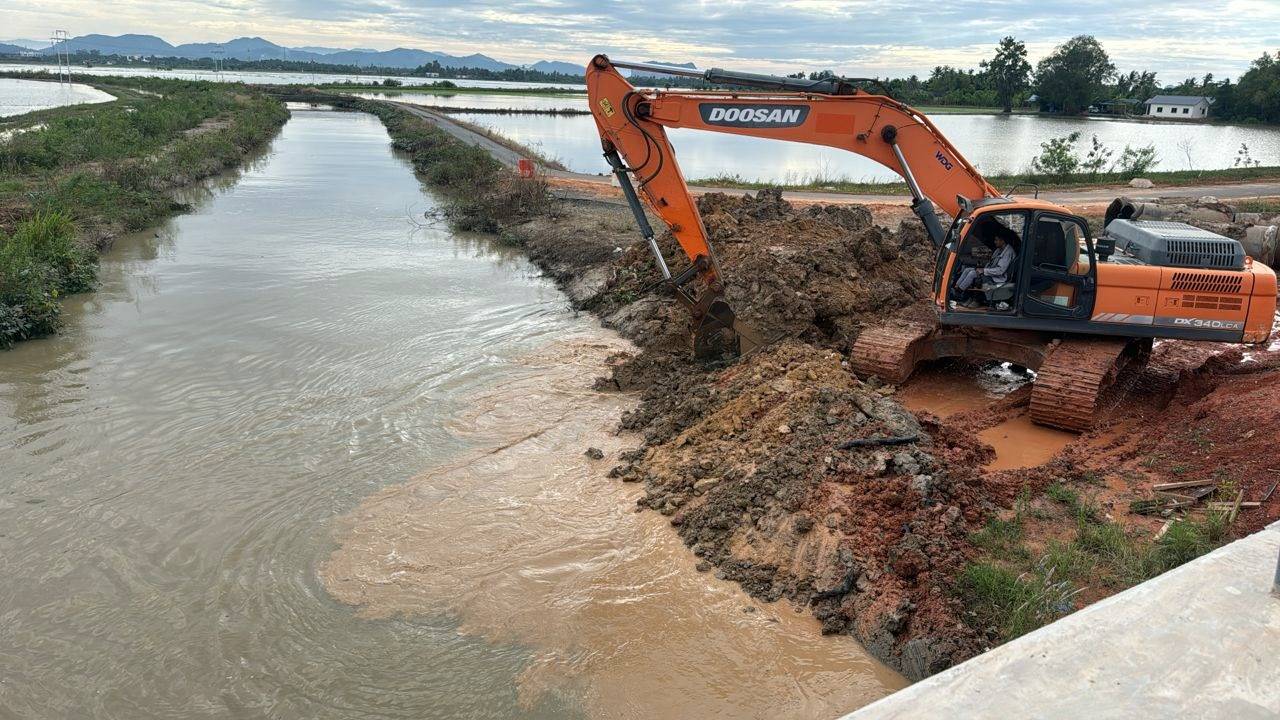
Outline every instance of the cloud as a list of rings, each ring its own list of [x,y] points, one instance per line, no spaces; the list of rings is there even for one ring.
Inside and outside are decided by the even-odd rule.
[[[389,48],[403,46],[461,54],[480,52],[514,63],[549,59],[582,62],[598,51],[633,59],[658,59],[772,72],[833,68],[850,75],[925,75],[934,65],[976,66],[1004,35],[1012,34],[1027,43],[1033,62],[1075,34],[1093,34],[1102,41],[1121,70],[1156,70],[1166,82],[1213,71],[1218,77],[1237,76],[1277,40],[1273,30],[1280,25],[1280,3],[1275,0],[1167,0],[1154,7],[1149,0],[953,0],[906,7],[881,0],[629,0],[476,0],[467,3],[432,0],[177,0],[69,1],[53,7],[33,0],[8,0],[5,13],[12,36],[46,37],[55,26],[75,34],[139,32],[159,35],[175,43],[226,39],[242,35],[259,35],[282,44],[313,44]]]

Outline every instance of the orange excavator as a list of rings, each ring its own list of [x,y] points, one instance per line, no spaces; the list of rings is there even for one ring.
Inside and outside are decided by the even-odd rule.
[[[937,250],[932,295],[937,321],[865,328],[851,349],[851,365],[856,373],[901,384],[922,361],[952,357],[998,360],[1035,371],[1030,416],[1041,424],[1077,431],[1090,428],[1099,396],[1128,363],[1145,360],[1155,338],[1261,344],[1270,337],[1276,306],[1276,275],[1271,269],[1245,256],[1240,242],[1184,224],[1133,219],[1134,205],[1119,199],[1108,209],[1104,234],[1093,239],[1086,220],[1053,203],[1002,193],[985,180],[924,114],[885,95],[865,92],[875,80],[836,78],[814,80],[711,69],[703,71],[646,63],[615,62],[598,54],[585,69],[589,101],[607,160],[668,285],[694,318],[694,351],[705,355],[728,343],[739,352],[749,352],[764,341],[738,318],[725,300],[723,278],[697,208],[665,132],[667,128],[685,128],[827,146],[856,153],[899,173],[911,192],[913,209]],[[621,70],[699,78],[707,83],[749,90],[708,91],[636,89]],[[639,196],[667,226],[690,262],[674,275],[665,262]],[[991,254],[1000,253],[1005,262],[992,265]]]

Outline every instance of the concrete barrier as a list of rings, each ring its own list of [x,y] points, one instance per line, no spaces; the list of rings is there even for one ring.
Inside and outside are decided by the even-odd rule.
[[[1280,522],[1258,532],[905,689],[845,717],[852,720],[876,718],[1117,718],[1228,718],[1232,720],[1280,718]]]

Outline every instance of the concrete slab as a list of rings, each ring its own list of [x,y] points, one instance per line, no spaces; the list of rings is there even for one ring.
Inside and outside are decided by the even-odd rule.
[[[1211,718],[1280,718],[1280,598],[1272,593],[1280,550],[1280,522],[1260,532],[1230,544],[1177,569],[1107,599],[987,653],[909,687],[845,717],[851,720],[894,718]]]

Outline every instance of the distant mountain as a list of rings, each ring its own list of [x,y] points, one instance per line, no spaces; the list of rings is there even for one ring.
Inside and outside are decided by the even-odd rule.
[[[314,53],[316,54],[325,55],[344,51],[344,49],[319,46],[301,46],[292,48],[290,50]],[[365,51],[366,49],[357,48],[356,50]],[[368,51],[373,52],[373,50],[367,50]]]
[[[73,53],[97,51],[104,54],[176,56],[175,47],[162,39],[151,35],[128,34],[117,36],[92,34],[73,38],[59,46]],[[47,44],[40,49],[47,54],[54,54],[54,49]]]
[[[586,62],[579,64],[557,61],[540,61],[528,66],[530,69],[542,72],[553,73],[562,73],[576,76],[585,74]]]
[[[0,44],[13,45],[29,49],[37,50],[41,50],[50,46],[50,40],[14,39],[8,40],[0,40]]]
[[[223,43],[199,43],[179,45],[174,49],[173,54],[178,57],[195,58],[220,57],[249,61],[268,59],[283,59],[287,49],[259,37],[243,37]],[[291,56],[291,59],[304,59]]]
[[[481,54],[462,56],[405,48],[382,51],[364,49],[346,50],[330,48],[287,48],[259,37],[244,37],[221,43],[192,43],[174,46],[156,36],[131,34],[118,36],[92,34],[69,39],[64,47],[73,53],[97,51],[102,54],[178,57],[197,59],[218,57],[248,61],[271,59],[285,59],[304,62],[311,61],[367,67],[414,68],[435,62],[445,67],[480,68],[497,71],[519,67]],[[46,43],[39,49],[46,54],[53,54],[54,50]],[[574,67],[575,74],[582,69]]]
[[[34,53],[33,49],[25,46],[14,44],[0,42],[0,54],[14,55]]]
[[[245,61],[284,60],[386,68],[411,69],[437,62],[443,67],[483,69],[497,71],[527,67],[538,71],[578,76],[583,74],[585,64],[557,61],[542,61],[526,66],[507,63],[482,54],[460,56],[408,48],[380,51],[366,48],[343,49],[318,46],[284,47],[260,37],[243,37],[220,43],[189,43],[175,46],[156,36],[140,34],[129,34],[117,36],[91,34],[69,39],[64,48],[73,53],[97,51],[103,55],[178,57],[191,59],[220,58]],[[48,41],[17,40],[9,44],[34,49],[49,55],[55,53]],[[680,67],[693,67],[686,63]]]

